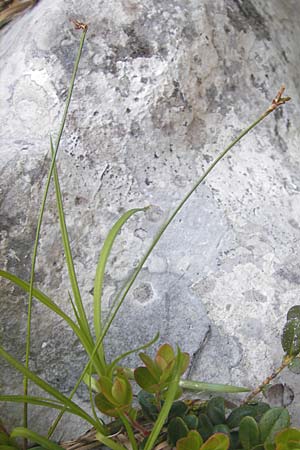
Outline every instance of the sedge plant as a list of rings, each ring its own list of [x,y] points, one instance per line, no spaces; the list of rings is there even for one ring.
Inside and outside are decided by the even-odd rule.
[[[179,349],[174,349],[168,344],[161,345],[153,360],[143,351],[157,341],[158,335],[143,345],[118,356],[114,361],[107,362],[103,341],[128,293],[148,258],[164,233],[193,193],[215,167],[236,144],[271,113],[291,98],[283,96],[284,87],[281,88],[267,110],[261,115],[222,151],[185,196],[159,230],[127,282],[116,295],[109,315],[104,323],[102,316],[102,298],[104,278],[107,262],[116,239],[121,229],[133,215],[143,213],[148,207],[131,209],[123,214],[112,227],[104,241],[97,265],[94,283],[93,318],[93,329],[89,324],[74,266],[70,242],[65,219],[62,197],[56,163],[60,143],[71,100],[77,72],[88,27],[83,23],[74,20],[75,27],[82,33],[60,128],[55,142],[50,138],[51,161],[37,224],[31,267],[31,274],[28,282],[9,272],[0,269],[0,276],[8,280],[28,293],[28,307],[27,334],[24,366],[0,345],[0,356],[24,375],[24,391],[22,395],[0,395],[0,401],[18,402],[24,404],[24,415],[23,426],[15,428],[10,435],[4,430],[0,429],[0,450],[8,450],[17,446],[15,438],[22,437],[24,450],[26,450],[29,438],[45,449],[56,450],[61,447],[51,440],[52,434],[64,413],[77,415],[95,429],[96,437],[99,441],[113,450],[125,450],[124,445],[111,437],[111,427],[103,422],[98,415],[98,411],[109,417],[113,417],[125,430],[132,450],[150,450],[154,448],[167,424],[168,430],[168,441],[182,449],[188,448],[197,450],[205,444],[207,449],[228,447],[229,440],[218,436],[219,430],[212,427],[209,434],[201,433],[200,422],[208,423],[211,417],[202,411],[203,418],[195,420],[190,410],[180,415],[174,409],[184,389],[200,392],[229,393],[246,392],[250,390],[243,387],[180,379],[189,365],[189,355]],[[70,395],[66,396],[50,385],[29,369],[31,337],[31,319],[33,298],[54,312],[70,326],[88,356],[88,362],[82,371]],[[66,314],[50,297],[34,286],[35,270],[38,246],[45,207],[51,181],[53,179],[63,247],[71,289],[68,295],[74,314],[75,319]],[[28,428],[28,405],[42,406],[58,410],[58,416],[49,429],[46,437],[40,435]],[[92,414],[87,413],[72,400],[74,395],[82,381],[87,385],[90,395]],[[142,388],[138,401],[142,412],[153,421],[150,430],[140,422],[140,410],[134,405],[132,386],[133,379]],[[120,364],[123,358],[134,352],[140,352],[140,357],[144,365],[133,370]],[[293,360],[298,358],[300,347],[289,351],[292,345],[287,337],[284,349],[287,353],[284,367],[289,365]],[[300,335],[300,315],[294,314],[292,323],[285,334]],[[37,385],[46,393],[47,397],[29,395],[29,381]],[[264,388],[260,387],[249,395],[250,400]],[[221,411],[224,405],[222,399],[215,407]],[[222,425],[227,419],[222,412],[223,422],[211,425]],[[206,436],[210,444],[203,443]],[[211,404],[207,410],[213,411]]]

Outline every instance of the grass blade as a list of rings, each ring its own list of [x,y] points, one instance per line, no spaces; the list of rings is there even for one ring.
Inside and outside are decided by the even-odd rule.
[[[102,327],[102,322],[101,317],[102,313],[101,308],[101,302],[103,283],[106,265],[109,256],[114,242],[123,225],[124,225],[131,216],[138,212],[144,211],[148,208],[135,208],[137,209],[132,209],[123,214],[113,226],[109,232],[104,242],[100,255],[97,266],[95,279],[94,286],[94,325],[96,337],[98,337],[101,335]],[[103,359],[104,359],[104,354],[103,343],[98,347]]]
[[[76,59],[70,83],[67,100],[66,102],[62,120],[60,127],[50,168],[43,197],[42,203],[39,214],[36,232],[31,266],[30,283],[27,319],[27,334],[26,339],[25,362],[25,367],[29,367],[30,350],[31,340],[31,322],[32,310],[33,290],[35,271],[36,258],[41,226],[47,197],[51,179],[59,146],[65,123],[71,99],[77,72],[80,60],[87,29],[87,27],[85,27],[82,34]],[[28,424],[28,407],[26,403],[24,404],[23,419],[23,424],[26,428]],[[23,382],[24,395],[27,395],[28,391],[28,380],[25,374]],[[26,440],[24,442],[24,450],[27,446]]]
[[[57,409],[63,409],[65,406],[61,403],[52,401],[46,398],[40,397],[31,396],[17,395],[0,395],[0,401],[6,402],[21,403],[26,403],[35,405],[40,406],[44,406],[48,408]],[[68,408],[66,412],[70,412]]]
[[[88,354],[91,356],[93,347],[87,339],[85,335],[66,313],[63,312],[51,299],[38,289],[33,288],[32,293],[33,297],[34,297],[46,306],[63,319],[64,319],[74,332],[77,336]],[[7,279],[11,281],[22,289],[26,292],[29,292],[30,288],[29,284],[15,275],[10,273],[6,271],[0,270],[0,276]]]
[[[208,392],[231,393],[235,393],[248,392],[251,390],[248,388],[231,385],[223,384],[208,383],[196,381],[188,380],[180,380],[179,386],[183,388],[185,390],[189,390],[199,392]]]
[[[53,442],[35,432],[23,427],[17,427],[12,431],[11,436],[13,438],[22,437],[31,440],[36,443],[40,444],[44,449],[49,450],[62,450],[62,447],[61,447]]]
[[[76,415],[80,416],[101,432],[105,432],[105,428],[103,427],[100,428],[98,423],[81,408],[65,396],[24,366],[9,353],[7,352],[0,346],[0,355],[10,364],[17,370],[20,372],[42,389],[50,395],[55,398],[69,408],[69,412]]]
[[[96,435],[97,440],[102,443],[108,447],[113,450],[126,450],[128,449],[119,444],[113,441],[113,440],[98,432]]]
[[[71,249],[70,242],[65,220],[65,216],[63,208],[62,198],[59,180],[58,177],[56,164],[54,164],[53,172],[57,206],[59,217],[60,226],[63,244],[67,266],[68,270],[69,278],[71,285],[75,303],[78,313],[80,320],[79,325],[81,329],[86,335],[88,340],[93,344],[93,340],[90,331],[86,315],[82,301],[77,279]],[[51,150],[52,156],[54,153],[52,139],[50,139]]]

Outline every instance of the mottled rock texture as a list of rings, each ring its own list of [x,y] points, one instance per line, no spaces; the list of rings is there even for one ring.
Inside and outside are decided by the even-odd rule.
[[[36,7],[1,30],[0,54],[1,192],[1,266],[28,280],[37,216],[49,162],[49,133],[57,133],[80,36],[68,19],[76,18],[90,24],[58,161],[65,209],[80,287],[90,318],[92,314],[92,292],[96,263],[106,233],[122,212],[133,207],[151,204],[154,208],[133,217],[117,239],[105,281],[104,306],[107,311],[117,290],[150,244],[162,222],[217,153],[267,107],[283,81],[294,101],[271,116],[219,165],[178,216],[146,264],[143,272],[134,285],[106,342],[110,357],[130,346],[145,342],[159,330],[163,341],[177,342],[192,355],[191,377],[202,380],[255,386],[281,362],[280,334],[288,308],[300,300],[300,188],[299,117],[300,4],[298,0],[201,0],[51,0],[41,0]],[[86,359],[71,331],[43,306],[35,304],[33,314],[32,369],[66,394],[70,392]],[[38,257],[36,283],[63,308],[71,314],[68,296],[69,285],[63,257],[53,189],[47,204]],[[1,282],[1,339],[4,347],[21,360],[24,356],[27,298],[8,283]],[[1,391],[21,392],[21,377],[1,361]],[[57,437],[75,436],[86,426],[72,418],[67,418]],[[0,412],[10,427],[20,423],[21,407],[8,405]],[[31,411],[31,425],[43,430],[55,413]],[[289,384],[299,404],[300,381],[286,373],[280,380]],[[87,391],[82,387],[75,398],[80,404],[87,405]]]

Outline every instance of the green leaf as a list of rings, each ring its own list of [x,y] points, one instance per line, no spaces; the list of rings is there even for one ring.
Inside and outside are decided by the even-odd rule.
[[[180,380],[180,386],[185,390],[189,390],[197,392],[202,392],[233,393],[248,392],[252,390],[251,389],[243,387],[231,385],[223,384],[207,383],[199,381],[187,380]]]
[[[198,430],[202,437],[205,442],[213,433],[213,425],[207,415],[201,413],[198,418]]]
[[[275,434],[285,428],[289,426],[290,420],[289,414],[286,408],[279,407],[275,407],[277,408],[272,408],[267,411],[262,417],[259,423],[259,427],[261,436],[261,441],[263,442],[266,449],[271,447],[274,443]]]
[[[201,445],[202,445],[203,441],[200,435],[197,431],[193,430],[191,430],[186,437],[184,437],[178,440],[176,444],[176,450],[199,450]]]
[[[234,450],[242,447],[239,441],[239,432],[237,431],[231,431],[230,434],[230,450]]]
[[[124,213],[113,226],[110,230],[104,242],[100,255],[97,266],[95,279],[94,286],[94,326],[97,339],[101,334],[102,330],[101,315],[101,301],[103,285],[105,270],[107,262],[109,256],[114,242],[123,225],[128,221],[130,217],[138,212],[144,211],[148,208],[135,208],[137,209],[132,209]]]
[[[151,421],[155,421],[157,417],[159,412],[157,407],[156,402],[154,395],[147,392],[143,390],[142,390],[137,394],[138,401],[142,409],[142,411],[145,417],[150,419]]]
[[[91,345],[93,345],[93,340],[89,326],[86,314],[82,300],[79,288],[73,259],[71,249],[70,241],[66,225],[62,198],[56,165],[54,160],[54,165],[53,172],[57,206],[59,218],[60,227],[67,266],[69,278],[75,302],[76,307],[80,318],[79,326],[83,333],[85,334]],[[51,147],[52,155],[54,158],[54,152],[53,145],[51,139]],[[104,361],[99,360],[100,366],[104,365]]]
[[[174,417],[169,423],[167,429],[168,437],[168,441],[172,446],[176,446],[177,441],[182,438],[187,436],[189,431],[189,430],[187,426],[181,417]]]
[[[134,378],[136,382],[141,388],[150,393],[155,393],[159,391],[160,390],[160,386],[158,385],[156,380],[149,371],[146,367],[139,367],[134,370]]]
[[[95,395],[94,400],[96,406],[99,410],[102,413],[111,417],[117,417],[119,416],[118,407],[114,404],[109,401],[102,393],[99,393]]]
[[[183,354],[182,352],[183,359],[181,369],[181,375],[186,371],[189,365],[190,361],[190,355],[188,353],[184,352]]]
[[[220,397],[214,397],[208,402],[207,406],[206,413],[213,425],[221,424],[225,423],[225,405],[224,398]]]
[[[126,450],[128,449],[124,447],[111,439],[103,434],[99,432],[97,433],[96,434],[96,439],[101,443],[102,443],[110,449],[113,450]]]
[[[173,403],[168,416],[168,420],[172,419],[174,417],[182,417],[187,414],[188,408],[188,407],[185,402],[181,401],[176,401]]]
[[[7,446],[11,448],[18,448],[17,442],[13,439],[6,433],[4,432],[0,432],[0,449],[2,445],[3,446]],[[5,401],[4,399],[3,401]]]
[[[230,430],[228,426],[224,424],[218,424],[213,427],[213,433],[221,433],[225,434],[230,435]]]
[[[68,324],[78,337],[83,346],[90,355],[92,352],[92,346],[85,334],[73,321],[70,317],[61,310],[49,297],[39,290],[33,287],[33,296],[43,304],[63,319]],[[12,282],[26,292],[29,293],[30,288],[29,284],[12,273],[0,270],[0,276]]]
[[[166,397],[160,412],[146,443],[145,450],[152,450],[153,447],[167,419],[170,410],[175,398],[178,389],[180,378],[180,368],[182,363],[181,352],[178,346],[177,351],[176,362],[172,376],[172,377],[169,383],[168,390]]]
[[[163,344],[158,350],[156,354],[155,360],[156,364],[161,368],[162,372],[168,364],[175,359],[175,354],[173,348],[168,344]]]
[[[296,356],[300,351],[300,321],[297,317],[292,319],[289,319],[286,323],[284,327],[282,336],[281,341],[283,349],[287,354],[289,356]]]
[[[113,396],[112,393],[113,382],[109,378],[105,376],[101,376],[98,381],[99,387],[100,385],[101,392],[106,398],[110,403],[116,406],[118,405],[118,403]]]
[[[112,395],[115,400],[121,405],[126,406],[130,405],[132,401],[132,389],[130,384],[128,380],[124,377],[116,377],[113,384],[112,389]]]
[[[13,446],[6,444],[0,444],[0,450],[17,450],[15,449],[19,450],[19,447],[17,446]]]
[[[141,360],[142,360],[149,372],[156,381],[157,383],[159,380],[159,378],[162,372],[161,370],[156,364],[146,353],[142,352],[138,354]]]
[[[189,414],[185,416],[184,415],[183,419],[187,426],[188,426],[189,430],[196,430],[198,427],[198,418],[193,414]]]
[[[239,430],[239,440],[245,450],[250,450],[255,446],[260,444],[260,436],[259,429],[257,423],[253,417],[247,416],[242,419],[240,423]]]
[[[294,306],[290,308],[287,314],[287,320],[296,319],[300,320],[300,305],[294,305]]]
[[[276,450],[296,450],[300,449],[300,431],[299,429],[291,428],[287,428],[289,429],[285,429],[277,434],[275,438],[276,448]]]
[[[300,374],[300,357],[295,357],[291,363],[289,364],[288,368],[292,373],[296,374]]]
[[[243,405],[236,408],[232,410],[226,421],[226,423],[230,429],[232,429],[238,427],[242,419],[247,416],[255,417],[255,419],[262,408],[263,412],[264,412],[270,408],[267,404],[263,403],[260,404],[266,405],[266,409],[264,411],[264,406],[259,409],[258,408],[258,404],[256,405]]]
[[[62,447],[61,447],[53,442],[42,436],[26,428],[20,427],[16,427],[11,433],[11,437],[14,438],[20,437],[28,439],[41,445],[44,449],[49,450],[62,450]]]
[[[96,392],[100,392],[100,387],[98,381],[92,376],[86,373],[84,376],[82,381],[89,387],[90,385],[92,390],[92,391]]]
[[[175,365],[175,359],[174,359],[168,363],[163,370],[159,380],[159,383],[162,385],[167,385],[170,378]],[[165,363],[161,364],[164,365],[164,364]]]
[[[106,432],[105,428],[103,427],[81,408],[68,398],[50,385],[24,366],[9,353],[7,352],[0,345],[0,356],[4,358],[8,363],[21,373],[27,376],[28,379],[32,380],[35,384],[69,408],[69,412],[70,412],[81,417],[91,424],[97,429]]]
[[[213,435],[201,446],[200,450],[227,450],[229,447],[230,442],[228,436],[222,433],[218,433]]]

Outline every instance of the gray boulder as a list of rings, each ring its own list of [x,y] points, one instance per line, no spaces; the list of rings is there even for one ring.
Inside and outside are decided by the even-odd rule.
[[[192,356],[189,377],[210,382],[228,383],[255,387],[281,363],[280,335],[288,308],[300,301],[300,233],[299,116],[300,5],[298,1],[228,0],[124,0],[110,1],[40,0],[36,6],[1,30],[0,54],[1,100],[0,121],[1,199],[0,208],[1,240],[1,266],[28,281],[37,218],[49,162],[49,136],[57,134],[80,36],[69,21],[74,18],[88,22],[89,29],[58,158],[58,166],[68,227],[79,284],[90,321],[92,317],[93,280],[101,246],[109,229],[123,212],[133,207],[153,205],[147,213],[134,216],[118,236],[107,271],[103,300],[104,313],[108,312],[114,297],[150,244],[165,219],[217,154],[245,127],[267,108],[283,81],[294,102],[278,110],[226,157],[193,196],[174,221],[149,259],[121,309],[105,343],[109,359],[129,347],[140,345],[160,331],[160,340],[179,345]],[[67,325],[38,303],[33,303],[31,368],[65,394],[70,393],[87,359]],[[38,254],[36,284],[71,315],[72,309],[68,299],[69,283],[63,255],[53,188],[47,204]],[[20,360],[24,359],[27,297],[10,284],[1,280],[1,344]],[[1,360],[0,384],[3,392],[22,392],[21,376]],[[86,429],[86,424],[67,416],[57,432],[56,438],[74,437]],[[30,426],[41,432],[50,424],[55,412],[31,408]],[[22,409],[19,405],[5,405],[0,416],[10,428],[21,424]],[[299,401],[299,381],[284,373],[280,380],[289,384]],[[80,405],[88,408],[88,391],[82,386],[75,397]],[[299,424],[299,415],[292,406],[295,423]],[[126,362],[132,366],[139,360],[135,357]]]

